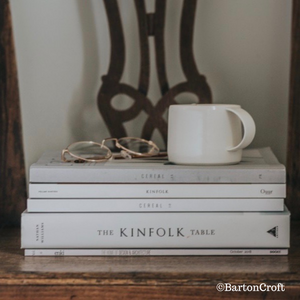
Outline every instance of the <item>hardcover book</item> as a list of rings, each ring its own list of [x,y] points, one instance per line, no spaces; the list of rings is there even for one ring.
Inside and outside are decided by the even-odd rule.
[[[179,199],[171,198],[159,199],[146,199],[142,198],[130,199],[126,198],[96,199],[78,199],[74,198],[66,199],[59,198],[49,199],[33,199],[29,198],[27,201],[27,208],[28,212],[172,212],[229,211],[233,212],[246,211],[284,211],[284,198],[278,198],[217,198]]]
[[[252,248],[256,249],[263,248],[289,248],[290,240],[290,214],[286,207],[283,212],[237,212],[233,213],[221,212],[165,213],[33,213],[23,212],[21,220],[21,244],[23,249],[34,249],[53,248],[57,249],[82,248],[172,248],[180,249],[189,248]]]
[[[149,249],[145,248],[143,249],[24,249],[24,256],[54,256],[58,257],[67,256],[203,256],[210,255],[216,256],[221,255],[244,256],[267,255],[288,255],[288,249],[254,249],[250,248],[236,249],[201,249],[197,248],[193,249]]]
[[[29,197],[32,198],[115,198],[243,198],[285,198],[286,194],[286,184],[212,184],[208,183],[204,184],[137,184],[89,184],[57,183],[59,184],[51,183],[44,184],[42,183],[29,183]]]
[[[231,183],[284,184],[286,181],[286,173],[284,165],[280,164],[270,148],[263,148],[259,149],[249,149],[243,150],[243,155],[241,163],[235,165],[219,166],[193,166],[175,165],[170,163],[165,159],[150,159],[114,160],[103,163],[66,163],[61,161],[59,151],[49,152],[44,153],[40,159],[30,167],[29,180],[32,183]]]

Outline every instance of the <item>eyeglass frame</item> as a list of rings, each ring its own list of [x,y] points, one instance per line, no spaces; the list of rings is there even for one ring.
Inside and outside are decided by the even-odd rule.
[[[135,137],[124,137],[120,138],[108,138],[104,139],[101,143],[99,143],[92,141],[80,141],[72,143],[66,148],[62,150],[61,156],[61,160],[64,162],[75,162],[71,160],[67,160],[65,157],[65,154],[68,154],[79,161],[92,162],[96,163],[101,162],[105,162],[113,158],[114,158],[114,156],[112,152],[108,147],[103,144],[108,141],[114,141],[117,148],[121,149],[121,157],[123,157],[124,159],[123,151],[127,154],[129,154],[130,158],[135,157],[133,158],[142,157],[152,157],[160,153],[160,149],[159,148],[153,141]],[[100,146],[101,150],[103,148],[108,152],[105,156],[105,158],[99,159],[93,159],[81,157],[72,153],[68,148],[73,145],[79,144],[83,144],[81,143],[88,143]],[[153,148],[158,152],[155,154],[151,154],[150,152],[146,153],[142,153],[130,150],[120,144],[119,141],[123,139],[128,139],[137,140],[146,143],[152,147],[151,151]]]
[[[64,154],[68,154],[79,161],[92,162],[103,162],[107,161],[112,158],[112,153],[110,149],[106,146],[96,142],[92,141],[80,141],[69,144],[65,149],[62,150],[61,155],[61,160],[64,162],[74,162],[74,161],[66,159]],[[71,146],[78,144],[82,144],[84,143],[91,144],[100,146],[101,150],[103,147],[106,151],[107,149],[107,154],[104,159],[100,159],[98,160],[86,158],[73,154],[68,148]]]

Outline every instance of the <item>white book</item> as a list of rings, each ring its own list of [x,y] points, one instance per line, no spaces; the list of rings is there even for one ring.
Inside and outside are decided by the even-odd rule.
[[[286,209],[282,212],[236,212],[230,213],[226,212],[180,213],[33,213],[23,212],[21,220],[21,247],[26,249],[55,248],[142,248],[254,248],[288,248],[290,243],[290,212]]]
[[[29,198],[27,201],[27,211],[30,212],[185,212],[218,211],[282,211],[284,210],[284,198],[230,198],[176,199],[145,199],[141,198],[133,199],[117,199],[115,198],[107,199],[34,199]]]
[[[118,160],[101,163],[66,163],[61,161],[61,151],[45,152],[38,161],[30,166],[29,179],[30,183],[286,183],[286,172],[284,164],[280,164],[270,148],[262,148],[260,149],[244,149],[242,160],[239,164],[222,166],[197,166],[177,165],[171,164],[165,159],[144,159]]]
[[[250,248],[246,249],[200,249],[194,248],[196,249],[24,249],[24,256],[53,256],[57,257],[68,256],[217,256],[221,255],[232,256],[248,256],[269,255],[273,256],[276,255],[288,255],[288,249],[254,249]]]
[[[286,194],[286,184],[70,184],[66,183],[58,184],[37,184],[29,183],[29,198],[285,198]]]

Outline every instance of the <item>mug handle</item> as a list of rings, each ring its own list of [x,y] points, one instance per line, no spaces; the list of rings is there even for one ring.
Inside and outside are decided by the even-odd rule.
[[[249,113],[243,109],[241,108],[227,108],[226,110],[231,112],[238,116],[241,121],[243,125],[244,130],[244,134],[241,142],[236,146],[229,149],[226,150],[228,151],[237,151],[237,150],[246,148],[253,140],[255,135],[256,129],[255,123],[253,119]]]

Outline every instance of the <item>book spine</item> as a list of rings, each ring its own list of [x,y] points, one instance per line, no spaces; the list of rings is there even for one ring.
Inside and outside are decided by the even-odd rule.
[[[22,213],[21,239],[22,248],[147,248],[289,248],[289,213],[285,211],[274,213],[227,213],[223,212],[217,213],[108,213]]]
[[[207,256],[205,255],[213,256],[223,255],[234,256],[246,256],[269,255],[273,256],[282,255],[288,255],[288,249],[253,249],[250,248],[246,249],[24,249],[24,256],[53,256],[57,257],[68,256]]]
[[[253,168],[246,169],[241,170],[227,169],[210,170],[206,168],[200,171],[192,169],[169,169],[163,170],[159,169],[155,170],[143,169],[108,169],[74,168],[70,167],[66,168],[44,167],[34,165],[30,167],[30,182],[35,183],[58,183],[62,182],[83,183],[255,183],[259,184],[268,183],[286,183],[286,173],[283,166],[257,169]]]
[[[112,199],[27,199],[27,211],[30,212],[185,212],[218,211],[230,211],[283,211],[284,209],[284,199],[276,198],[255,198],[251,199],[245,198],[221,198],[199,199],[121,199],[110,198]]]
[[[29,186],[29,197],[32,198],[285,198],[286,194],[286,184],[31,184]]]

